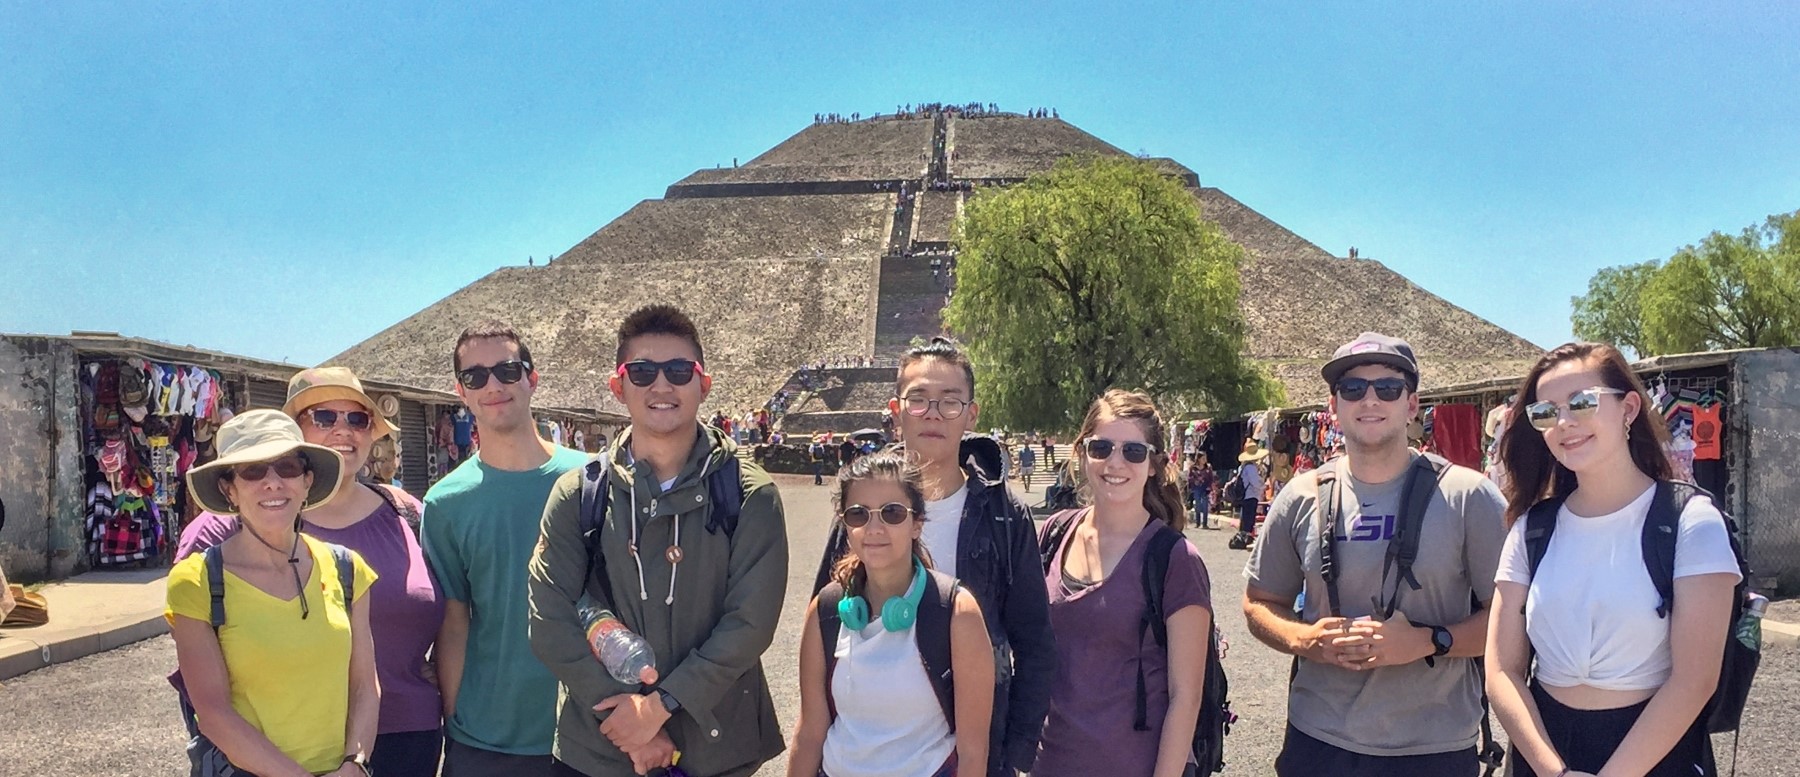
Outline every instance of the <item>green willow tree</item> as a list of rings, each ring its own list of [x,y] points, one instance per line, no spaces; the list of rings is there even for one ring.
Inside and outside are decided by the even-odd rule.
[[[1602,269],[1590,281],[1588,295],[1572,298],[1572,321],[1576,336],[1631,348],[1641,356],[1738,348],[1800,345],[1800,212],[1770,216],[1762,225],[1752,226],[1735,235],[1714,232],[1695,245],[1684,247],[1667,260]]]
[[[976,366],[984,422],[1021,429],[1066,430],[1075,428],[1092,399],[1112,387],[1144,389],[1168,409],[1231,412],[1271,405],[1281,397],[1275,384],[1245,359],[1245,326],[1238,304],[1241,249],[1201,216],[1197,200],[1177,182],[1142,160],[1109,157],[1069,159],[1017,186],[981,193],[969,201],[957,223],[957,286],[943,316],[948,329],[964,341]]]

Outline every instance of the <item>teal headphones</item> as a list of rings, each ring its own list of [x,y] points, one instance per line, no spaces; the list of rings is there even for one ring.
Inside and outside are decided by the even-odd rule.
[[[882,607],[881,620],[884,629],[889,632],[898,632],[910,627],[916,619],[918,605],[922,598],[927,580],[927,573],[922,563],[915,558],[915,575],[912,583],[904,596],[889,598]],[[860,631],[870,624],[869,605],[862,595],[840,599],[838,603],[839,617],[843,624],[853,631]]]

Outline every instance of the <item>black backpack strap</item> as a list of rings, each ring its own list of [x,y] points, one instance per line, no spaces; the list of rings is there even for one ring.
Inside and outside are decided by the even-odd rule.
[[[216,634],[226,621],[224,568],[221,545],[213,545],[204,550],[204,563],[207,575],[210,602],[209,622]]]
[[[610,583],[605,566],[603,553],[600,552],[600,540],[610,499],[609,475],[610,465],[609,453],[603,450],[595,455],[583,468],[581,496],[578,525],[585,544],[589,561],[589,574],[596,578],[606,598],[606,606],[615,606]]]
[[[1326,589],[1328,608],[1325,614],[1335,618],[1342,613],[1335,562],[1335,548],[1336,526],[1341,514],[1341,485],[1337,478],[1335,461],[1329,461],[1317,468],[1318,494],[1315,500],[1315,527],[1318,535],[1320,562],[1320,573]]]
[[[1425,512],[1443,477],[1451,464],[1437,455],[1422,453],[1416,457],[1403,488],[1401,507],[1394,536],[1388,544],[1383,570],[1384,589],[1390,566],[1398,571],[1398,576],[1393,595],[1382,607],[1381,616],[1390,617],[1399,607],[1403,583],[1412,590],[1419,590],[1421,586],[1412,570],[1418,554]]]
[[[844,595],[844,588],[833,580],[819,591],[816,613],[824,654],[825,680],[825,694],[830,720],[835,722],[837,713],[832,693],[832,681],[837,661],[835,651],[841,624],[838,606]]]
[[[1078,519],[1083,508],[1071,508],[1055,513],[1047,519],[1039,542],[1040,555],[1044,569],[1048,569],[1067,534]]]
[[[741,462],[734,455],[726,458],[725,462],[707,475],[706,487],[713,504],[705,527],[709,533],[717,534],[722,530],[728,538],[734,536],[741,513],[745,495],[741,480]]]
[[[1642,554],[1647,571],[1659,597],[1657,613],[1660,618],[1667,618],[1672,611],[1674,596],[1674,571],[1680,517],[1688,501],[1703,493],[1697,486],[1675,481],[1659,481],[1656,486],[1643,529],[1641,542]]]
[[[921,600],[916,619],[915,640],[927,675],[937,696],[946,721],[952,734],[956,731],[951,622],[953,615],[956,592],[960,586],[955,578],[930,570],[927,574],[931,585]]]
[[[328,544],[328,548],[333,558],[340,587],[343,593],[346,612],[350,611],[355,598],[355,569],[354,558],[350,550],[343,546],[335,544]]]
[[[1141,584],[1145,594],[1145,608],[1141,617],[1140,645],[1144,631],[1149,631],[1158,646],[1167,649],[1167,631],[1163,597],[1170,554],[1177,543],[1183,539],[1180,533],[1165,525],[1158,527],[1147,543],[1144,560],[1141,570]],[[1147,708],[1147,686],[1141,650],[1137,658],[1134,699],[1134,731],[1148,731]]]
[[[391,485],[381,484],[369,486],[402,518],[414,535],[415,539],[418,537],[422,515],[413,503],[402,498],[399,489]]]

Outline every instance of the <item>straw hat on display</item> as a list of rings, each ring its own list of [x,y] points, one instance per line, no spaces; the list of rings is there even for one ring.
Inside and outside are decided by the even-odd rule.
[[[219,457],[213,461],[190,470],[186,476],[192,496],[205,510],[222,515],[236,515],[239,509],[227,499],[220,488],[221,478],[238,465],[272,461],[297,452],[305,457],[313,474],[313,482],[302,508],[310,508],[329,501],[337,491],[343,464],[341,456],[330,448],[305,442],[298,424],[286,414],[275,410],[263,409],[244,412],[224,423],[214,436]]]

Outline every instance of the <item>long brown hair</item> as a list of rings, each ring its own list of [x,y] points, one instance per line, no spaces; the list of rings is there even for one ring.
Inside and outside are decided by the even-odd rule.
[[[1181,493],[1182,477],[1168,455],[1163,419],[1149,396],[1142,392],[1111,389],[1093,402],[1086,414],[1077,437],[1077,450],[1075,457],[1082,469],[1081,488],[1086,489],[1085,471],[1087,458],[1079,446],[1091,436],[1102,421],[1109,419],[1130,420],[1138,424],[1151,448],[1149,480],[1144,490],[1143,503],[1149,514],[1179,532],[1186,527],[1185,507]]]
[[[1578,360],[1597,370],[1604,386],[1638,395],[1641,408],[1629,426],[1628,450],[1636,467],[1648,477],[1659,480],[1673,479],[1673,470],[1667,451],[1669,436],[1642,383],[1620,351],[1606,343],[1566,343],[1544,354],[1522,380],[1497,453],[1506,475],[1505,495],[1508,501],[1505,522],[1508,528],[1535,503],[1547,497],[1566,497],[1579,486],[1575,473],[1556,461],[1541,432],[1531,425],[1525,408],[1537,401],[1536,386],[1543,374],[1560,364]]]
[[[850,485],[855,482],[871,480],[886,480],[898,483],[904,492],[908,506],[913,509],[915,523],[926,520],[924,491],[922,473],[900,453],[884,451],[857,458],[840,468],[837,477],[837,489],[833,497],[834,514],[840,514],[847,505]],[[847,550],[832,568],[831,579],[842,587],[847,597],[866,583],[866,573],[858,554]],[[934,568],[931,559],[920,538],[914,538],[911,543],[913,556],[928,569]],[[871,515],[870,520],[880,520],[879,516]]]

